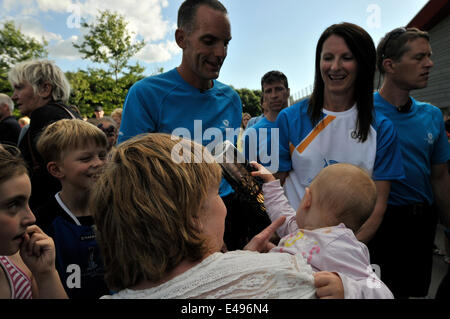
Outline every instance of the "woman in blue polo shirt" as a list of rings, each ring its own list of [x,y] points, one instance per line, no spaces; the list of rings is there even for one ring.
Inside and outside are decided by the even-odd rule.
[[[326,29],[319,39],[316,50],[316,69],[314,90],[311,97],[281,111],[277,119],[280,137],[280,162],[279,177],[285,182],[284,186],[286,194],[292,206],[297,209],[305,191],[314,177],[325,167],[337,163],[349,163],[360,167],[368,171],[376,183],[378,192],[377,203],[372,215],[356,234],[358,239],[367,243],[376,231],[382,220],[390,188],[390,181],[404,177],[401,155],[393,125],[386,117],[374,111],[373,102],[373,83],[376,60],[376,53],[373,41],[369,34],[359,26],[349,23],[334,24]]]

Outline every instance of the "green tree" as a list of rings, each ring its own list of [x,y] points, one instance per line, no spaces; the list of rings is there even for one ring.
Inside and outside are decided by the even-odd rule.
[[[143,67],[138,63],[136,65],[132,66],[128,66],[126,67],[127,71],[123,72],[123,76],[120,78],[119,82],[121,83],[121,87],[127,92],[128,92],[129,88],[135,83],[144,78],[143,71],[144,73],[145,68]],[[161,69],[158,69],[156,74],[158,74],[163,72],[163,68],[159,68]]]
[[[93,112],[94,106],[102,106],[106,114],[110,113],[114,109],[123,105],[125,99],[129,89],[133,84],[143,78],[144,68],[137,63],[136,65],[130,65],[129,60],[146,45],[143,41],[132,43],[132,35],[127,29],[128,23],[123,16],[118,13],[107,11],[100,11],[96,19],[97,22],[89,24],[85,21],[82,22],[82,27],[90,30],[84,37],[84,41],[80,44],[73,43],[74,47],[82,54],[83,58],[87,58],[96,63],[102,63],[108,66],[108,70],[98,69],[90,69],[86,72],[80,71],[68,74],[72,85],[72,91],[70,102],[78,106],[83,114],[90,116]]]
[[[97,63],[104,63],[109,66],[109,71],[113,74],[116,84],[119,80],[119,76],[128,65],[129,60],[145,46],[144,40],[132,43],[132,35],[127,29],[128,24],[123,15],[107,10],[98,12],[97,23],[88,24],[85,20],[80,25],[90,31],[84,36],[84,40],[80,45],[73,43],[74,47],[78,49],[80,53],[82,53],[84,58],[88,58]]]
[[[123,72],[123,76],[119,78],[116,82],[109,72],[101,69],[90,68],[86,71],[82,70],[75,72],[66,72],[66,75],[71,85],[72,89],[69,103],[77,106],[80,110],[81,114],[88,116],[92,116],[95,106],[102,106],[106,114],[110,114],[114,109],[122,106],[130,87],[136,82],[144,78],[143,71],[145,69],[138,64],[135,66],[128,66],[126,71]]]
[[[71,87],[71,94],[69,100],[69,104],[77,106],[81,114],[89,116],[92,111],[92,103],[93,95],[91,89],[91,81],[89,71],[84,71],[80,70],[76,72],[65,72],[66,76],[70,83]]]
[[[241,99],[243,107],[243,111],[244,113],[248,113],[252,116],[257,116],[261,114],[262,112],[260,106],[261,90],[252,90],[244,88],[242,89],[235,89],[236,91],[239,95]]]
[[[11,67],[20,62],[34,58],[42,58],[47,57],[48,53],[46,49],[48,42],[43,38],[41,43],[35,39],[27,36],[22,33],[19,28],[16,27],[13,21],[8,21],[3,24],[3,28],[0,31],[0,92],[11,95],[12,93],[12,89],[7,79],[7,73]]]

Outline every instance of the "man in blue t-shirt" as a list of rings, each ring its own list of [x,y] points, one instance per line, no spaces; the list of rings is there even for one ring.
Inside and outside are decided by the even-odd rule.
[[[228,45],[231,39],[231,28],[226,8],[218,0],[185,0],[178,10],[178,28],[175,33],[176,42],[183,52],[180,66],[162,74],[146,78],[134,84],[130,89],[124,104],[118,143],[143,133],[166,133],[190,139],[211,149],[217,144],[228,140],[235,144],[240,129],[242,114],[242,104],[238,94],[230,87],[217,81],[222,65],[227,55]],[[267,224],[261,225],[250,216],[245,206],[240,204],[234,191],[226,181],[222,180],[219,192],[227,208],[227,215],[224,240],[229,250],[242,249],[250,238],[261,231]]]
[[[278,128],[276,124],[276,120],[280,112],[288,106],[288,100],[290,95],[290,91],[287,78],[281,71],[270,71],[263,76],[261,80],[262,100],[264,105],[265,113],[264,117],[251,127],[246,130],[243,137],[243,152],[247,160],[251,161],[255,161],[266,167],[270,171],[274,173],[278,172],[279,166],[278,146],[279,142]]]
[[[450,203],[449,199],[450,185],[446,162],[450,159],[450,149],[445,132],[442,114],[438,108],[430,104],[417,101],[408,95],[410,91],[426,87],[433,63],[431,59],[431,48],[428,34],[415,28],[398,28],[388,33],[381,41],[377,49],[377,65],[380,72],[384,77],[381,89],[375,93],[374,102],[376,110],[388,117],[396,128],[402,153],[405,178],[400,180],[392,181],[388,204],[383,222],[369,245],[372,263],[380,265],[381,271],[381,278],[391,290],[396,298],[423,297],[427,295],[431,277],[433,246],[437,220],[436,208],[441,221],[447,229],[450,225]]]

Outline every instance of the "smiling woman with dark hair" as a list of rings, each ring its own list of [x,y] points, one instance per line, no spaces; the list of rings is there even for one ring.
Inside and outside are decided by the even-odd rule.
[[[349,163],[360,167],[370,172],[377,186],[378,196],[376,205],[371,217],[361,228],[357,235],[358,239],[367,243],[376,231],[383,217],[391,180],[403,178],[403,169],[401,163],[401,155],[392,123],[382,115],[374,112],[373,102],[374,78],[376,59],[376,53],[373,41],[369,34],[359,26],[349,23],[341,23],[330,26],[322,34],[316,47],[315,80],[314,89],[311,97],[281,111],[277,119],[280,136],[280,168],[278,176],[285,181],[285,192],[292,206],[297,207],[311,181],[324,167],[337,163]]]

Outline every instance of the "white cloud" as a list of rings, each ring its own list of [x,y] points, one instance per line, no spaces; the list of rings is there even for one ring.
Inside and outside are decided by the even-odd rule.
[[[100,0],[88,0],[84,3],[80,4],[82,17],[87,20],[93,18],[97,15],[99,10],[108,10],[117,12],[120,14],[124,15],[129,24],[128,26],[129,30],[141,36],[146,42],[151,41],[163,40],[172,29],[171,23],[163,18],[162,13],[162,9],[168,6],[168,0],[148,0],[144,1],[140,0],[129,0],[125,1],[121,0],[112,0],[108,1]]]
[[[151,44],[146,45],[136,56],[136,58],[145,62],[150,63],[159,62],[159,63],[168,61],[175,55],[181,52],[181,50],[178,46],[175,41],[166,41],[165,43]]]
[[[66,0],[56,0],[58,1],[52,0],[37,0],[37,5],[40,11],[46,12],[50,11],[62,13],[63,12],[67,12],[67,10],[73,2],[74,4],[75,2],[76,1]]]
[[[78,37],[77,36],[73,36],[67,39],[61,39],[52,44],[49,48],[49,55],[53,58],[61,58],[71,60],[76,60],[81,58],[81,56],[77,49],[75,47],[74,48],[72,43],[74,43],[78,41]]]
[[[20,9],[21,8],[25,10],[29,10],[33,5],[34,0],[3,0],[2,3],[2,8],[7,12],[11,11],[12,10]]]
[[[29,16],[13,17],[10,16],[5,18],[5,21],[13,20],[16,27],[20,29],[21,32],[25,35],[33,38],[42,43],[43,38],[48,41],[57,40],[61,40],[61,35],[56,33],[51,32],[44,29],[41,24],[40,21],[35,18]]]
[[[133,33],[133,40],[142,39],[147,43],[136,58],[148,62],[164,62],[169,60],[180,51],[176,44],[168,39],[172,40],[176,24],[164,18],[162,10],[169,5],[168,0],[84,0],[2,0],[3,12],[21,12],[13,18],[17,26],[20,26],[23,33],[40,41],[44,37],[49,43],[49,57],[75,59],[80,58],[80,54],[72,45],[74,35],[77,41],[82,41],[84,30],[75,28],[69,24],[77,20],[68,20],[75,15],[89,22],[95,21],[95,17],[99,14],[99,11],[108,10],[116,12],[124,16],[128,23],[128,30]],[[44,29],[41,22],[46,15],[56,14],[64,14],[66,18],[64,26],[56,26],[50,30]],[[73,30],[72,35],[65,38],[59,33],[62,28]]]

